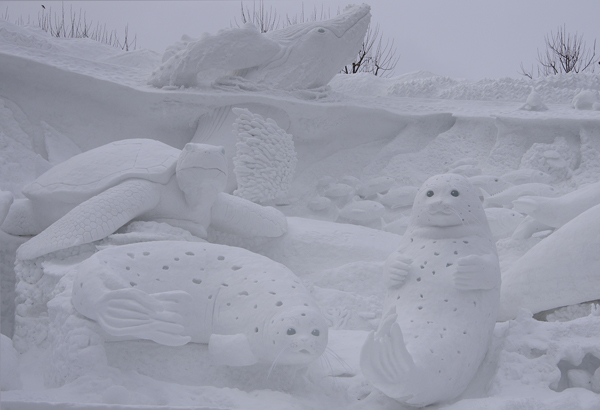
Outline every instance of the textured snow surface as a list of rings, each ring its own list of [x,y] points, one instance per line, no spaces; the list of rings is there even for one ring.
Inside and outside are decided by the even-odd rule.
[[[181,89],[158,89],[146,83],[152,71],[161,66],[161,57],[144,49],[128,53],[91,41],[52,38],[38,29],[15,26],[0,19],[0,79],[0,114],[0,189],[22,199],[21,188],[54,165],[76,154],[113,141],[129,138],[153,138],[179,149],[191,141],[224,146],[229,161],[234,157],[237,135],[231,132],[236,116],[230,109],[240,108],[273,120],[284,134],[291,135],[297,161],[295,171],[270,192],[288,191],[284,202],[276,205],[288,218],[288,233],[280,238],[246,238],[209,230],[208,241],[243,247],[288,266],[304,283],[321,308],[330,326],[328,350],[305,370],[278,365],[239,369],[213,365],[206,344],[190,344],[176,348],[145,341],[105,342],[95,323],[77,315],[70,301],[73,266],[103,247],[152,240],[201,241],[185,230],[153,222],[134,222],[103,241],[67,249],[13,266],[16,249],[25,240],[0,232],[0,265],[2,296],[2,333],[11,338],[18,353],[22,387],[2,392],[2,409],[74,408],[107,409],[172,407],[235,409],[398,409],[400,405],[373,388],[363,376],[358,361],[360,349],[368,333],[379,325],[384,295],[383,266],[387,257],[397,248],[411,209],[410,194],[430,176],[452,170],[468,175],[497,177],[516,185],[533,182],[551,185],[560,198],[600,179],[600,74],[562,75],[536,79],[488,79],[475,82],[444,77],[423,71],[383,79],[364,74],[335,76],[327,87],[286,91],[257,86],[242,77],[230,77]],[[520,278],[530,298],[552,308],[534,315],[518,309],[507,322],[497,322],[489,351],[473,381],[455,402],[432,406],[441,410],[503,409],[596,410],[600,407],[600,317],[593,302],[555,310],[557,298],[539,281],[560,277],[562,294],[577,296],[581,293],[570,282],[589,288],[586,278],[593,263],[582,263],[582,247],[569,247],[575,272],[564,259],[559,268],[545,261],[526,261],[540,267],[535,276]],[[495,215],[497,246],[502,273],[508,272],[528,251],[550,239],[560,248],[560,231],[522,216],[524,226],[488,207],[488,215]],[[597,255],[585,245],[597,243],[597,233],[583,228],[573,235],[596,264]],[[548,110],[522,109],[533,89]],[[2,380],[10,364],[2,340]],[[600,299],[593,289],[586,302]],[[170,52],[185,48],[188,38]]]

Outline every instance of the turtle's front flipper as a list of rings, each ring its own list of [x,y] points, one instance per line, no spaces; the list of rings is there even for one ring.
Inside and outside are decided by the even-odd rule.
[[[11,192],[7,191],[0,191],[0,227],[4,221],[4,220],[8,213],[10,207],[13,202],[13,196]]]
[[[221,231],[230,233],[245,237],[278,237],[287,232],[287,219],[280,211],[272,207],[259,205],[248,200],[224,193],[219,193],[215,202],[211,210],[211,227]]]
[[[124,182],[103,192],[79,205],[38,235],[19,247],[17,251],[17,257],[22,260],[32,259],[48,253],[91,242],[101,239],[114,232],[127,222],[157,206],[161,197],[155,183],[144,180],[133,179]]]

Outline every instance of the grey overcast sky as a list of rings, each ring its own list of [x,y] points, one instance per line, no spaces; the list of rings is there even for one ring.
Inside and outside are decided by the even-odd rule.
[[[596,50],[600,55],[600,0],[369,0],[365,0],[371,7],[372,23],[379,24],[384,39],[392,38],[400,58],[395,73],[400,74],[420,70],[426,70],[440,75],[476,80],[484,78],[519,77],[520,62],[529,67],[536,63],[537,49],[544,50],[544,36],[565,23],[568,32],[583,34],[589,48],[598,39]],[[168,1],[141,1],[67,1],[63,3],[66,10],[85,11],[88,19],[106,25],[108,29],[116,29],[121,36],[124,28],[128,23],[130,35],[137,34],[138,48],[147,48],[162,53],[167,46],[180,39],[183,33],[196,38],[203,32],[216,33],[219,29],[230,27],[240,16],[240,0]],[[305,14],[312,12],[315,7],[335,14],[353,0],[280,0],[264,2],[266,9],[272,8],[283,18],[299,14],[304,6]],[[0,1],[0,14],[7,12],[12,22],[21,16],[36,21],[42,4],[56,12],[61,10],[61,1]],[[244,5],[252,9],[254,2],[245,0]]]

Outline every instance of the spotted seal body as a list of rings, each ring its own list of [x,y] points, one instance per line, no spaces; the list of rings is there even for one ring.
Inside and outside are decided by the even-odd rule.
[[[361,365],[363,372],[372,384],[389,396],[409,405],[422,406],[455,398],[466,388],[485,356],[495,323],[499,305],[500,271],[496,249],[477,190],[461,175],[445,174],[433,177],[426,181],[417,194],[409,224],[398,251],[391,255],[386,264],[389,287],[384,306],[384,316],[379,330],[368,337],[361,353]]]
[[[98,322],[110,336],[119,339],[148,339],[165,345],[176,346],[189,342],[208,343],[210,352],[217,363],[235,366],[249,365],[260,362],[287,364],[306,364],[319,357],[326,347],[328,332],[326,322],[315,301],[297,277],[286,267],[267,258],[243,249],[209,243],[160,241],[133,244],[102,250],[80,264],[74,283],[72,301],[79,313]]]

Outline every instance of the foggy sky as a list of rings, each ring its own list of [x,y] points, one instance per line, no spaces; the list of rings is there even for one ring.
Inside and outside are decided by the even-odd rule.
[[[582,34],[591,49],[595,38],[600,41],[600,0],[410,0],[366,0],[371,5],[372,23],[379,24],[383,39],[392,39],[400,59],[395,74],[424,70],[451,77],[473,79],[511,77],[518,78],[521,61],[528,68],[536,64],[537,49],[544,50],[544,36],[564,23],[570,32]],[[125,25],[129,25],[130,35],[137,34],[137,46],[162,53],[167,46],[180,39],[183,33],[195,38],[204,32],[215,33],[240,21],[240,0],[200,1],[86,1],[64,2],[67,13],[70,7],[75,11],[85,10],[87,19],[106,24],[108,29],[116,29],[121,36]],[[300,14],[303,4],[306,15],[310,14],[316,6],[320,15],[321,9],[334,15],[352,1],[281,0],[264,2],[265,6],[274,10],[281,19]],[[36,21],[42,4],[54,11],[61,11],[61,1],[0,1],[0,15],[8,11],[11,22],[21,16]],[[244,5],[252,9],[253,1],[245,1]],[[600,55],[600,42],[595,49]]]

